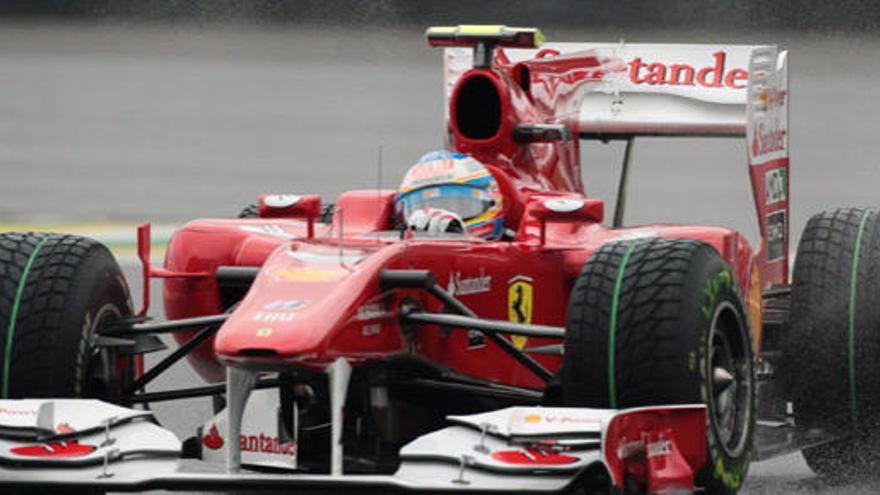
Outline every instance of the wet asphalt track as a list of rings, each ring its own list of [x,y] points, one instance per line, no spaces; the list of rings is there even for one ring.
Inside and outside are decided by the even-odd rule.
[[[425,47],[418,30],[370,32],[320,28],[153,27],[32,24],[0,25],[0,221],[183,220],[195,217],[231,215],[262,192],[318,192],[330,199],[343,190],[379,184],[376,155],[379,144],[383,144],[382,186],[393,186],[410,163],[422,153],[441,146],[440,56]],[[550,39],[617,39],[624,34],[632,41],[782,41],[791,51],[792,232],[795,238],[810,214],[824,207],[880,204],[880,170],[874,155],[880,132],[880,41],[762,36],[651,33],[559,33],[547,28]],[[637,145],[630,191],[628,222],[663,221],[720,223],[751,233],[755,231],[742,142],[648,140]],[[813,476],[798,454],[753,465],[745,493],[868,493],[880,491],[879,484],[833,485]],[[621,149],[589,143],[584,150],[587,184],[594,195],[610,200]],[[205,399],[155,407],[166,424],[183,436],[210,410]],[[155,383],[157,387],[195,384],[199,379],[183,364]],[[137,269],[126,263],[127,274],[137,280]]]

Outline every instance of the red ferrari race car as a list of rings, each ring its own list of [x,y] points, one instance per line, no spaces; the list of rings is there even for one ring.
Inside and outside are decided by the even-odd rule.
[[[144,307],[134,312],[125,279],[106,247],[84,237],[33,233],[0,235],[0,386],[0,484],[26,489],[76,486],[98,490],[283,488],[312,490],[353,488],[449,491],[688,492],[734,493],[741,487],[751,460],[801,448],[818,472],[855,472],[873,463],[870,422],[880,398],[876,377],[880,294],[872,282],[880,269],[880,215],[873,209],[841,209],[813,216],[803,234],[789,285],[789,184],[787,53],[771,46],[546,43],[537,29],[479,26],[428,29],[429,44],[444,48],[449,149],[427,154],[407,174],[399,190],[351,190],[326,207],[315,194],[269,194],[236,219],[201,219],[184,224],[171,239],[163,268],[151,265],[148,224],[138,231],[144,274]],[[724,227],[668,225],[623,226],[630,150],[637,136],[744,136],[761,240],[754,248],[742,234]],[[584,196],[578,139],[625,140],[627,145],[614,212],[606,216],[603,201]],[[215,397],[216,415],[182,444],[140,404],[201,396]],[[151,381],[184,357],[209,385],[147,392]],[[150,278],[163,278],[166,322],[146,319]],[[142,356],[165,347],[156,335],[171,333],[180,346],[148,370]]]

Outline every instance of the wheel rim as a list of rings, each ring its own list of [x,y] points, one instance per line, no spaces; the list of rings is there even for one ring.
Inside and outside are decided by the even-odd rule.
[[[724,302],[716,309],[710,329],[708,344],[709,407],[710,425],[724,450],[729,457],[741,456],[746,447],[751,419],[753,394],[753,380],[751,356],[747,331],[740,316],[732,304]]]
[[[94,344],[94,338],[101,334],[103,330],[122,318],[122,313],[116,305],[108,303],[101,307],[96,313],[88,331],[88,355],[84,380],[82,384],[84,396],[114,401],[121,399],[118,388],[125,385],[113,379],[119,374],[120,358],[112,347],[99,347]]]

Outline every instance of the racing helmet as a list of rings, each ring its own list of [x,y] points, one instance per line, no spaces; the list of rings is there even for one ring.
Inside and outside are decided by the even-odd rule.
[[[421,157],[409,170],[404,178],[396,199],[397,212],[406,221],[414,213],[423,209],[439,209],[449,211],[460,217],[468,234],[486,239],[496,239],[502,236],[504,220],[502,198],[497,182],[489,171],[477,160],[469,155],[442,150],[428,153]]]

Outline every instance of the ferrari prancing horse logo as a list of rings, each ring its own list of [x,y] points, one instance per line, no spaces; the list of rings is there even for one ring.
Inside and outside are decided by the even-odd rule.
[[[511,278],[508,282],[508,317],[511,322],[530,324],[532,319],[533,297],[533,278],[521,275]],[[528,338],[525,336],[511,336],[511,340],[516,348],[522,350],[526,345]]]

